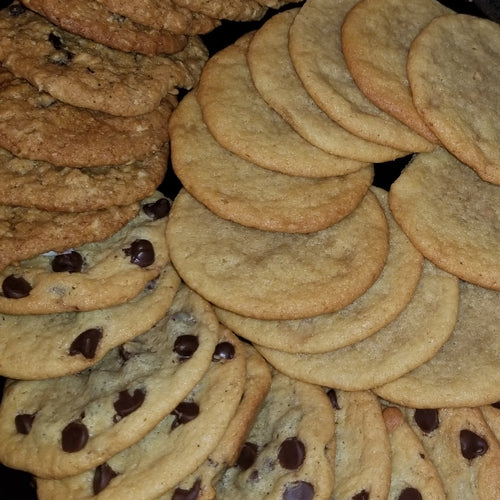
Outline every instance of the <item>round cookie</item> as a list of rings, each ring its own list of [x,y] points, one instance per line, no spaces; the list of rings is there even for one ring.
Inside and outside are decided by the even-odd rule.
[[[82,168],[58,167],[45,162],[29,160],[16,157],[6,150],[0,148],[0,199],[3,204],[20,207],[31,207],[48,211],[81,212],[105,209],[114,206],[129,205],[153,194],[164,178],[167,167],[169,145],[165,144],[162,148],[141,159],[124,165]]]
[[[62,252],[70,248],[101,241],[111,237],[137,215],[139,207],[139,203],[133,203],[125,206],[114,206],[101,210],[94,210],[86,212],[55,212],[23,207],[0,205],[0,273],[5,271],[8,266],[17,266],[19,262],[49,251]]]
[[[122,117],[77,107],[58,101],[47,93],[40,92],[26,81],[16,78],[3,68],[0,72],[0,146],[17,156],[28,159],[45,161],[57,166],[70,167],[79,167],[121,165],[144,157],[161,148],[168,141],[168,132],[166,124],[177,102],[174,96],[168,95],[153,111],[138,116]]]
[[[111,48],[126,52],[132,52],[152,56],[163,53],[168,54],[176,53],[184,48],[187,42],[187,36],[183,34],[175,34],[166,30],[159,30],[139,24],[130,19],[109,10],[104,6],[93,0],[88,0],[84,3],[79,3],[73,0],[66,2],[59,0],[24,0],[23,5],[38,13],[51,22],[63,29],[94,41]]]
[[[183,44],[183,51],[173,56],[150,57],[106,47],[81,36],[62,30],[34,12],[26,10],[14,16],[5,9],[0,12],[0,59],[3,65],[18,77],[26,79],[41,92],[46,92],[62,102],[119,116],[134,116],[154,111],[167,94],[176,92],[177,87],[191,87],[197,82],[201,68],[208,58],[208,51],[198,38],[191,37],[187,46]],[[199,57],[199,68],[190,67],[186,62]],[[79,11],[66,6],[73,13]]]
[[[412,299],[405,308],[392,322],[367,338],[351,345],[325,353],[311,354],[293,354],[256,345],[257,350],[277,369],[288,375],[307,382],[350,391],[371,389],[400,377],[429,360],[449,338],[455,325],[459,301],[458,280],[426,261],[424,265],[421,278]]]
[[[496,104],[500,99],[500,90],[498,84],[500,73],[498,62],[500,55],[500,26],[493,21],[464,14],[437,17],[417,36],[411,46],[408,58],[408,77],[415,105],[424,120],[446,148],[464,163],[473,168],[483,180],[500,185],[500,169],[498,165],[498,145],[500,138],[500,129]]]
[[[397,0],[362,0],[353,7],[345,17],[342,27],[342,49],[349,72],[362,92],[381,109],[395,117],[431,142],[440,142],[425,123],[415,108],[408,81],[406,66],[409,48],[416,35],[435,17],[454,12],[435,0],[421,0],[403,3]]]
[[[445,500],[446,498],[442,483],[437,470],[425,451],[421,442],[404,418],[403,414],[399,408],[390,406],[383,409],[383,416],[389,437],[391,448],[391,485],[388,497],[389,500],[396,500],[408,498],[427,498],[435,500]]]
[[[500,323],[500,292],[485,289],[465,282],[460,282],[460,301],[458,319],[451,337],[440,349],[434,357],[421,366],[392,382],[374,389],[382,398],[412,407],[442,407],[481,406],[500,400],[498,365],[500,349],[499,333]]]
[[[142,291],[149,281],[157,277],[169,261],[165,232],[167,223],[167,216],[170,203],[161,193],[156,193],[142,201],[141,211],[122,228],[101,242],[87,243],[72,250],[65,250],[62,254],[46,253],[5,268],[0,274],[2,289],[0,296],[0,312],[8,314],[44,314],[74,311],[85,311],[105,308],[122,303],[135,297]]]
[[[245,387],[241,402],[237,410],[220,441],[204,463],[187,477],[175,488],[154,500],[168,500],[189,499],[191,495],[197,494],[196,500],[206,500],[215,498],[215,486],[227,467],[234,465],[244,444],[246,437],[256,418],[269,391],[271,382],[271,372],[269,366],[251,345],[244,343],[247,358]]]
[[[479,408],[430,409],[426,412],[405,408],[403,411],[407,421],[422,443],[427,455],[433,463],[441,479],[447,499],[494,499],[500,490],[500,444],[483,418]]]
[[[406,153],[362,139],[344,129],[326,115],[315,103],[304,88],[293,67],[288,48],[288,34],[289,28],[299,10],[299,8],[282,11],[271,18],[256,31],[249,46],[247,60],[253,82],[263,99],[301,136],[315,146],[331,154],[366,162],[381,162],[392,160]]]
[[[303,6],[291,25],[289,33],[289,51],[295,69],[305,88],[320,108],[335,121],[352,133],[366,140],[388,146],[401,151],[428,151],[434,149],[434,144],[428,141],[398,120],[384,112],[365,97],[352,79],[343,56],[341,40],[341,27],[346,14],[359,0],[338,0],[333,6],[330,0],[308,0]]]
[[[476,173],[442,148],[438,148],[433,153],[417,155],[392,185],[389,196],[390,207],[396,220],[401,226],[415,246],[430,260],[440,267],[464,280],[471,282],[483,287],[500,290],[500,187],[482,180]]]
[[[137,297],[125,303],[109,308],[85,312],[78,311],[68,313],[37,315],[0,315],[0,348],[3,354],[0,360],[0,374],[5,377],[27,380],[59,377],[84,370],[101,360],[109,350],[147,331],[165,316],[181,280],[169,263],[156,280],[151,281]],[[135,321],[139,316],[141,321]]]
[[[221,146],[212,136],[203,122],[200,107],[193,91],[184,97],[172,115],[169,124],[173,168],[185,189],[218,216],[246,226],[264,230],[302,233],[318,231],[334,224],[353,211],[363,198],[373,179],[373,165],[347,175],[323,178],[309,178],[290,176],[259,167],[235,155]]]
[[[266,319],[293,319],[321,314],[342,308],[366,291],[380,274],[388,252],[388,230],[385,215],[374,195],[369,190],[361,203],[349,216],[325,230],[307,234],[277,233],[248,228],[216,216],[184,190],[175,199],[167,227],[167,240],[172,263],[186,283],[216,306],[244,315]]]
[[[355,499],[387,499],[391,477],[391,459],[390,444],[382,415],[382,411],[379,403],[375,395],[368,391],[361,391],[347,392],[330,389],[327,393],[332,403],[335,413],[335,432],[336,454],[334,470],[335,481],[332,498]]]
[[[253,84],[246,58],[247,48],[251,39],[251,34],[246,34],[235,43],[213,55],[205,66],[196,92],[202,111],[203,118],[210,132],[221,145],[235,154],[262,167],[287,174],[308,177],[321,177],[347,174],[366,166],[365,163],[329,154],[306,141],[289,126],[285,120],[264,101]]]
[[[148,0],[140,1],[108,0],[96,0],[100,3],[104,5],[111,11],[126,17],[140,24],[160,30],[167,30],[172,33],[193,35],[200,34],[205,34],[211,31],[220,25],[220,20],[209,17],[199,12],[194,12],[191,10],[180,6],[170,0]]]
[[[94,498],[101,500],[135,500],[139,498],[153,499],[166,492],[203,463],[221,440],[238,408],[245,386],[246,359],[242,344],[226,329],[219,334],[219,341],[213,352],[214,356],[207,371],[193,390],[150,432],[139,441],[110,458],[100,467],[86,471],[78,475],[58,480],[37,480],[39,500],[89,499]]]
[[[310,353],[327,352],[359,341],[371,335],[389,323],[401,312],[411,299],[420,278],[423,261],[423,257],[412,245],[391,216],[387,202],[387,193],[379,188],[371,187],[385,211],[389,228],[389,250],[383,270],[373,285],[362,295],[351,303],[337,312],[299,320],[268,321],[245,317],[216,307],[216,313],[220,321],[234,332],[256,344],[285,352]]]
[[[263,498],[277,500],[294,498],[328,500],[332,491],[333,483],[333,472],[328,455],[328,447],[334,435],[334,419],[331,404],[321,388],[291,379],[274,371],[270,390],[251,430],[236,465],[227,470],[217,485],[216,490],[218,499],[248,499]]]
[[[217,19],[225,19],[235,21],[255,21],[261,19],[266,13],[268,9],[262,3],[255,0],[213,0],[209,1],[203,0],[172,0],[176,5],[181,6],[193,11],[201,13],[209,17]]]
[[[100,361],[83,372],[53,379],[8,382],[0,407],[0,456],[3,464],[28,471],[39,477],[58,478],[75,475],[104,463],[111,457],[138,441],[150,431],[184,399],[208,370],[216,344],[219,340],[217,320],[209,304],[186,287],[180,287],[166,316],[145,333],[112,350]]]

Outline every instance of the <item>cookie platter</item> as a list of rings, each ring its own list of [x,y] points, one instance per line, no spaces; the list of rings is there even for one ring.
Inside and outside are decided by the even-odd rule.
[[[4,101],[0,138],[4,235],[0,255],[3,285],[0,300],[0,373],[4,394],[0,407],[0,497],[8,499],[233,499],[457,499],[496,498],[500,493],[499,327],[500,319],[498,118],[497,64],[500,59],[500,35],[492,2],[418,0],[410,5],[394,0],[340,0],[199,2],[192,0],[162,2],[172,8],[163,17],[150,14],[166,7],[153,0],[137,9],[115,0],[88,1],[91,11],[76,1],[30,0],[4,3],[0,18],[1,97]]]

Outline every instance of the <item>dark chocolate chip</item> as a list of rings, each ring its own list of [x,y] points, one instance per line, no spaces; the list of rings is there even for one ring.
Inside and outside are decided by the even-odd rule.
[[[55,272],[67,272],[72,273],[77,272],[81,272],[83,265],[83,259],[80,253],[75,251],[71,251],[71,252],[60,254],[54,257],[51,263],[52,270]]]
[[[235,353],[235,349],[233,345],[229,342],[220,342],[216,347],[212,359],[213,361],[226,360],[230,360],[234,358]]]
[[[70,346],[69,351],[69,355],[72,356],[80,354],[84,356],[87,359],[93,359],[100,341],[103,335],[103,331],[102,328],[91,328],[80,333],[73,341]]]
[[[56,34],[54,32],[50,32],[48,36],[48,40],[50,41],[52,45],[55,50],[60,50],[64,48],[64,45],[61,38]]]
[[[333,389],[329,389],[326,394],[327,394],[328,397],[333,408],[337,410],[340,410],[340,407],[338,403],[336,391]]]
[[[132,413],[138,409],[143,403],[145,399],[146,395],[145,391],[141,389],[135,389],[133,393],[131,394],[126,390],[120,392],[117,400],[113,404],[116,414],[113,420],[116,422]]]
[[[177,337],[175,341],[173,350],[178,354],[180,361],[185,361],[191,358],[198,348],[199,346],[199,341],[197,336],[193,335],[182,335]]]
[[[28,435],[31,430],[33,422],[35,418],[35,414],[18,414],[15,418],[15,423],[16,431],[21,434]]]
[[[32,287],[25,278],[21,276],[9,275],[3,280],[2,285],[2,290],[5,297],[10,298],[16,299],[26,297],[31,293]]]
[[[172,429],[173,429],[182,424],[187,423],[196,418],[199,414],[199,406],[194,402],[185,402],[181,402],[173,411],[172,414],[176,416],[172,424]]]
[[[471,460],[479,456],[483,455],[487,452],[489,447],[487,441],[483,438],[472,431],[465,429],[460,431],[460,441],[461,451],[464,458]]]
[[[186,489],[176,488],[172,496],[172,500],[195,500],[198,498],[201,488],[201,482],[198,478],[190,489]]]
[[[498,401],[494,403],[493,402],[491,406],[493,406],[495,408],[500,409],[500,401]]]
[[[112,479],[118,475],[107,463],[103,463],[96,468],[94,473],[93,484],[93,489],[94,495],[96,495],[105,489],[109,484]]]
[[[166,198],[162,198],[154,202],[143,205],[143,210],[146,215],[153,220],[157,220],[165,217],[169,214],[171,207],[170,201]]]
[[[439,420],[439,413],[437,409],[416,409],[414,415],[414,419],[418,426],[424,433],[428,434],[438,428],[440,423]]]
[[[280,446],[278,452],[278,459],[282,467],[289,470],[296,470],[302,465],[305,458],[306,452],[304,444],[297,437],[291,437],[283,441]]]
[[[26,8],[20,3],[15,3],[9,6],[9,15],[13,17],[16,17],[26,12]]]
[[[126,255],[130,257],[130,262],[141,267],[146,267],[154,263],[155,258],[155,254],[153,246],[150,241],[143,239],[138,239],[133,242],[129,248],[123,249],[123,251]]]
[[[312,500],[314,497],[314,487],[310,483],[303,481],[297,481],[287,485],[283,494],[283,500]]]
[[[258,448],[257,444],[250,442],[245,442],[241,450],[237,460],[236,464],[240,469],[244,471],[250,468],[254,463],[257,457],[258,452]]]
[[[363,490],[356,494],[352,497],[352,500],[369,500],[369,493],[367,490],[363,489]]]
[[[73,452],[77,452],[83,449],[87,443],[89,438],[89,433],[87,427],[82,422],[77,420],[69,423],[62,431],[62,449],[66,452],[72,453]]]
[[[403,489],[400,494],[398,498],[398,500],[422,500],[422,496],[420,492],[416,488],[410,487],[406,487],[408,488]]]

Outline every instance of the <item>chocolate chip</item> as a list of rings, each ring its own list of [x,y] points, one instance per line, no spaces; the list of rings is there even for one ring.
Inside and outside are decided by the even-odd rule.
[[[297,481],[287,485],[283,494],[283,500],[312,500],[314,497],[314,487],[310,483],[303,481]]]
[[[16,299],[26,297],[31,293],[32,287],[27,281],[26,279],[21,276],[9,275],[3,280],[2,285],[2,290],[5,297],[10,298]]]
[[[199,344],[198,336],[193,335],[182,335],[177,337],[175,341],[173,350],[178,354],[180,361],[185,361],[191,358],[198,348]]]
[[[31,430],[33,422],[35,418],[35,414],[18,414],[15,418],[15,423],[16,431],[21,434],[28,435]]]
[[[278,452],[278,459],[282,467],[289,470],[296,470],[301,466],[305,458],[306,453],[304,444],[296,437],[291,437],[283,441],[280,446]]]
[[[496,402],[491,404],[491,406],[493,406],[495,408],[500,409],[500,401],[498,401]]]
[[[55,272],[67,272],[72,273],[77,272],[81,272],[83,265],[83,259],[80,253],[75,251],[71,251],[71,252],[60,254],[54,257],[51,263],[52,270]]]
[[[352,500],[369,500],[369,493],[367,490],[363,489],[363,490],[356,494],[352,497]]]
[[[131,394],[126,390],[120,392],[117,400],[113,404],[116,414],[113,419],[115,423],[121,419],[127,416],[135,411],[142,405],[144,401],[146,396],[146,392],[141,389],[135,389],[133,393]]]
[[[182,402],[173,410],[172,414],[176,416],[172,424],[172,429],[173,429],[182,424],[187,423],[196,418],[199,414],[199,406],[194,402]]]
[[[245,442],[241,450],[237,460],[236,464],[240,469],[244,471],[250,468],[254,463],[257,457],[258,452],[258,448],[257,444],[250,442]]]
[[[198,498],[201,488],[201,482],[198,478],[195,482],[191,488],[187,490],[186,489],[176,488],[172,496],[172,500],[195,500]]]
[[[438,428],[440,423],[439,420],[439,414],[437,409],[416,409],[414,415],[414,419],[418,426],[424,433],[428,434]]]
[[[124,254],[130,257],[130,262],[141,267],[146,267],[150,265],[154,262],[155,258],[155,254],[153,246],[150,241],[143,239],[138,239],[133,242],[129,248],[123,249]]]
[[[13,17],[16,17],[26,12],[26,8],[21,4],[19,3],[15,3],[9,6],[9,15]]]
[[[84,356],[87,359],[93,359],[100,341],[103,335],[103,330],[100,328],[91,328],[80,333],[73,341],[70,346],[69,351],[69,355],[72,356],[80,354]]]
[[[69,423],[62,431],[62,449],[66,452],[72,453],[73,452],[77,452],[83,449],[87,443],[89,438],[89,433],[87,427],[82,422],[77,420]]]
[[[334,389],[329,389],[326,394],[327,394],[328,397],[333,408],[337,410],[340,410],[340,407],[338,403],[336,392]]]
[[[416,489],[411,487],[406,487],[408,488],[403,489],[400,494],[398,498],[398,500],[422,500],[422,496],[420,492]]]
[[[485,454],[488,450],[489,446],[485,439],[478,435],[472,431],[465,429],[460,431],[460,441],[461,451],[464,458],[471,460],[477,457]]]
[[[235,349],[233,345],[229,342],[220,342],[216,347],[212,359],[213,361],[226,360],[230,360],[234,358],[235,353]]]
[[[143,205],[143,210],[146,215],[153,220],[157,220],[165,217],[169,214],[171,207],[170,201],[166,198],[160,198],[156,202],[150,203]]]
[[[118,475],[107,463],[103,463],[96,468],[94,473],[93,484],[93,489],[94,495],[96,495],[106,488],[112,479]]]
[[[58,35],[53,32],[50,32],[48,36],[48,40],[50,41],[52,45],[55,50],[61,50],[64,46],[62,40]]]

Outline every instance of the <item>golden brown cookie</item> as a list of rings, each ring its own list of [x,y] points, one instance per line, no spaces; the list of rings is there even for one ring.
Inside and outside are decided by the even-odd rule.
[[[294,319],[321,314],[342,308],[366,291],[380,274],[388,252],[388,230],[385,215],[374,195],[369,191],[355,211],[339,222],[322,231],[306,234],[277,233],[248,228],[216,216],[184,190],[175,199],[167,228],[167,241],[172,262],[184,281],[213,304],[240,314],[263,319]]]
[[[261,19],[268,10],[266,6],[256,0],[212,0],[208,1],[204,0],[172,0],[176,5],[184,7],[189,10],[204,14],[209,17],[217,19],[225,19],[235,21],[253,21]]]

